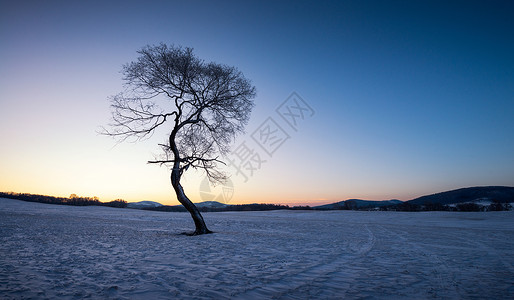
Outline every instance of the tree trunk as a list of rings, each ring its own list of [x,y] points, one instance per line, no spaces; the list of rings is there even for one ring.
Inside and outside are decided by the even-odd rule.
[[[212,233],[207,227],[201,214],[197,207],[192,203],[186,195],[180,183],[180,174],[177,168],[172,169],[171,179],[172,185],[176,193],[178,201],[184,206],[191,215],[194,221],[195,225],[195,232],[191,235],[198,235]]]

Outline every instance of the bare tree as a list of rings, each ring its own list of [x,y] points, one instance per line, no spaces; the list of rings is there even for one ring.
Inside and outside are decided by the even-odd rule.
[[[225,174],[219,170],[220,156],[228,153],[230,144],[238,133],[242,132],[249,118],[256,92],[250,81],[236,68],[211,62],[207,63],[194,55],[192,49],[161,44],[156,46],[145,46],[138,52],[139,56],[137,60],[123,66],[122,74],[125,85],[125,90],[111,98],[112,124],[103,132],[122,141],[129,139],[142,140],[148,138],[160,127],[165,124],[171,124],[170,129],[166,134],[166,142],[160,145],[163,151],[162,157],[147,162],[154,164],[164,164],[171,167],[171,182],[178,200],[190,212],[195,224],[195,235],[210,233],[199,211],[186,195],[180,182],[182,176],[190,167],[203,170],[212,182],[223,182],[226,178]]]

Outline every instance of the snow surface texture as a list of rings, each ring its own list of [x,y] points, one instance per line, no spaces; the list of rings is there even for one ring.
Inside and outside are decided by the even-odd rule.
[[[414,299],[439,298],[513,299],[514,292],[514,212],[460,213],[448,212],[408,213],[404,212],[312,211],[236,212],[205,213],[204,218],[215,234],[192,237],[179,234],[193,229],[193,223],[188,213],[168,213],[104,207],[79,207],[52,205],[0,199],[0,299],[38,298],[65,299],[99,298],[106,299],[271,299],[339,299],[343,298]]]

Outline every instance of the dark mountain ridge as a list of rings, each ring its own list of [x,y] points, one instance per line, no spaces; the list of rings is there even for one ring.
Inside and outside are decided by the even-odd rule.
[[[482,200],[489,200],[503,203],[514,202],[514,187],[498,186],[485,186],[481,187],[471,187],[458,189],[419,197],[412,200],[406,201],[406,203],[418,205],[435,204],[447,205]]]

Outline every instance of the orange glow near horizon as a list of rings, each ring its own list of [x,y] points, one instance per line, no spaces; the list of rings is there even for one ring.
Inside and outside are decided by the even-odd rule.
[[[21,186],[12,185],[10,189],[3,189],[2,192],[26,193],[68,198],[72,193],[82,197],[98,197],[100,201],[106,202],[118,199],[122,199],[128,202],[153,201],[166,205],[179,205],[171,186],[166,186],[162,189],[153,193],[132,190],[130,191],[118,192],[113,190],[95,193],[93,187],[91,190],[69,189],[60,192],[43,186],[34,186],[30,188],[20,185]],[[392,199],[361,197],[356,196],[348,197],[335,197],[332,199],[325,198],[311,199],[297,199],[287,196],[287,192],[282,195],[282,198],[278,195],[269,198],[256,195],[245,195],[240,191],[227,201],[223,199],[217,198],[211,199],[227,204],[249,204],[256,203],[277,204],[293,206],[314,206],[327,204],[350,199],[381,200],[388,200]],[[201,196],[198,187],[188,183],[185,187],[186,193],[192,202],[197,203],[211,200]],[[213,190],[213,194],[217,194],[218,190]],[[409,199],[399,199],[402,200],[411,200]]]

